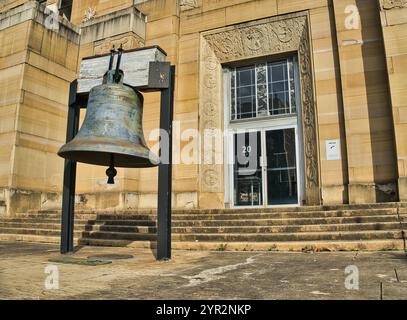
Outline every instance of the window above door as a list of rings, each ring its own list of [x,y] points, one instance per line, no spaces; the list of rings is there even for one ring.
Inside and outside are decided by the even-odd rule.
[[[240,67],[230,69],[230,96],[231,110],[230,108],[231,121],[238,120],[258,118],[270,116],[293,115],[297,114],[297,96],[298,92],[296,84],[297,65],[294,57],[273,62],[261,63]]]
[[[59,11],[61,15],[64,15],[68,20],[72,20],[71,19],[72,12],[73,0],[61,0],[60,5]]]

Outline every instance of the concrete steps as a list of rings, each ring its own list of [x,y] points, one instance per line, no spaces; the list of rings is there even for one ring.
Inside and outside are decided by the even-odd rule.
[[[199,250],[301,250],[392,250],[404,248],[404,231],[407,226],[407,203],[391,203],[387,204],[299,207],[264,209],[187,210],[173,210],[172,238],[174,249]],[[121,246],[152,248],[156,247],[156,214],[154,210],[123,211],[114,212],[86,211],[75,212],[75,242],[81,245],[106,246],[116,247]],[[12,219],[0,219],[0,240],[60,243],[60,212],[52,210],[38,212],[29,212]]]

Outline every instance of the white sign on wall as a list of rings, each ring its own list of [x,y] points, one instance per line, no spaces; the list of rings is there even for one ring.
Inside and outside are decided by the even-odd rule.
[[[327,140],[326,143],[326,154],[327,160],[339,160],[341,159],[340,150],[340,140]]]

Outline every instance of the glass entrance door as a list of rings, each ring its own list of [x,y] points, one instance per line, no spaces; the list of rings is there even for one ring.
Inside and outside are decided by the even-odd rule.
[[[297,160],[296,149],[296,132],[295,128],[286,128],[288,129],[270,130],[265,132],[265,151],[267,160],[265,169],[267,178],[267,199],[268,205],[298,204]]]
[[[263,205],[264,194],[263,189],[263,175],[260,161],[262,152],[261,143],[262,145],[262,136],[260,131],[250,132],[235,134],[234,137],[234,160],[233,174],[234,184],[234,201],[236,206],[259,206]]]
[[[235,133],[233,136],[234,161],[233,170],[233,190],[234,206],[242,207],[253,206],[264,206],[295,205],[299,204],[299,196],[297,142],[297,136],[296,127],[289,127],[281,129],[263,129],[256,131],[241,133]]]

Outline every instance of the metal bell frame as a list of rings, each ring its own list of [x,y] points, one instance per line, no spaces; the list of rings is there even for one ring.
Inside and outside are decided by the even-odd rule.
[[[167,62],[150,62],[150,77],[154,78],[151,83],[157,83],[156,87],[150,87],[147,91],[161,91],[160,112],[160,129],[168,133],[169,141],[169,146],[160,145],[160,150],[168,149],[168,163],[159,163],[158,184],[157,229],[157,260],[167,260],[171,259],[171,208],[172,204],[171,200],[172,188],[172,130],[174,98],[175,66],[171,65]],[[74,252],[74,218],[75,196],[76,176],[77,162],[72,160],[65,160],[64,167],[63,189],[60,250],[61,254],[69,254]],[[68,108],[67,125],[66,144],[75,138],[79,130],[80,108],[86,109],[88,104],[89,93],[83,94],[77,94],[78,81],[74,80],[70,85]]]

